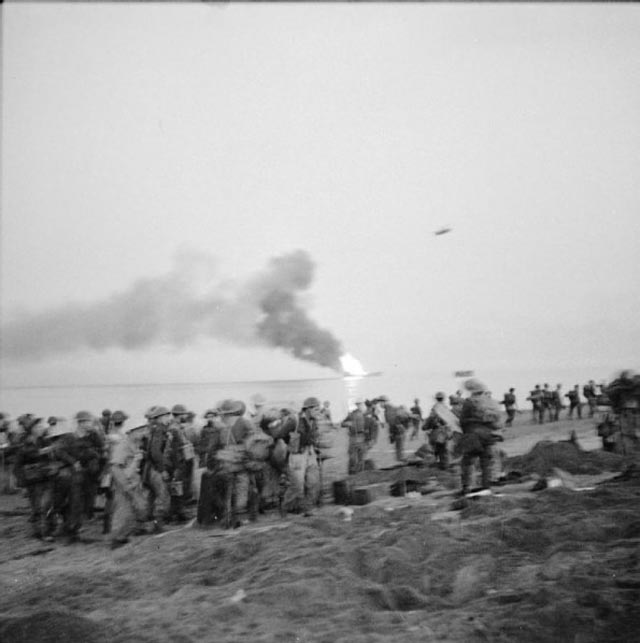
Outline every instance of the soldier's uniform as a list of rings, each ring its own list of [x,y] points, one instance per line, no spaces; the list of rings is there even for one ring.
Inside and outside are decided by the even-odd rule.
[[[58,474],[58,491],[64,504],[60,507],[64,522],[64,531],[71,541],[76,540],[81,526],[86,504],[86,498],[87,480],[91,481],[99,472],[103,449],[102,444],[98,444],[92,431],[86,431],[83,435],[78,432],[62,435],[56,444],[55,451],[56,458],[60,461],[61,468]],[[81,412],[76,415],[76,419],[80,422],[92,417],[86,412]]]
[[[137,531],[143,532],[147,516],[147,505],[141,477],[140,465],[144,457],[144,453],[133,437],[132,432],[128,431],[115,444],[110,458],[113,496],[111,521],[112,549],[128,542],[129,536]]]
[[[363,402],[356,401],[357,408],[350,413],[341,424],[341,426],[347,428],[349,433],[348,460],[348,470],[349,474],[358,473],[364,469],[364,461],[367,448],[366,423],[366,418],[363,412]]]
[[[170,476],[165,470],[165,459],[164,454],[167,438],[168,427],[160,421],[161,417],[170,415],[169,410],[164,407],[153,407],[147,412],[148,423],[148,437],[145,456],[145,467],[143,473],[143,482],[147,487],[149,491],[147,503],[148,519],[154,520],[157,530],[161,530],[169,514],[170,504],[170,497],[167,482]]]
[[[461,413],[460,422],[463,434],[460,444],[462,455],[462,489],[463,493],[469,492],[473,463],[475,459],[479,457],[482,477],[482,487],[486,489],[490,488],[492,473],[492,448],[498,438],[494,431],[501,428],[501,412],[495,401],[491,399],[485,386],[473,378],[464,385],[473,393],[464,403]]]
[[[53,484],[52,479],[55,474],[55,466],[49,443],[45,436],[36,436],[32,432],[39,420],[35,419],[28,428],[26,433],[22,435],[17,450],[15,465],[16,475],[19,483],[26,489],[30,505],[30,517],[29,521],[32,527],[32,536],[39,538],[51,539],[55,528],[53,509]]]
[[[170,504],[167,518],[182,521],[187,520],[185,509],[185,493],[189,488],[187,452],[188,441],[179,422],[173,421],[168,427],[163,455],[163,470],[169,476],[167,480],[170,498]]]

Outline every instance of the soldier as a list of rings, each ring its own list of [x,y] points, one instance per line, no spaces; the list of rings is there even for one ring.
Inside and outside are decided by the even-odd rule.
[[[147,508],[147,518],[154,521],[154,531],[158,533],[162,532],[170,509],[170,497],[168,487],[170,476],[165,469],[165,459],[164,454],[167,441],[168,427],[172,419],[170,411],[164,406],[155,406],[150,408],[146,415],[148,421],[148,439],[145,456],[145,467],[143,471],[143,482],[149,489]]]
[[[444,404],[445,396],[444,392],[438,392],[435,396],[436,403],[432,407],[431,411],[424,424],[423,429],[429,432],[429,442],[433,450],[439,468],[443,470],[448,468],[450,451],[449,444],[453,437],[455,431],[460,431],[460,426],[457,416]]]
[[[367,444],[367,451],[373,445],[377,443],[380,427],[380,423],[375,411],[376,405],[371,401],[365,399],[365,432]]]
[[[589,410],[589,418],[593,418],[597,407],[597,397],[596,386],[594,380],[589,380],[589,382],[583,386],[583,395],[587,401],[588,406]]]
[[[545,383],[543,388],[542,395],[543,417],[548,417],[548,421],[551,422],[553,418],[554,400],[554,394],[550,389],[548,383]]]
[[[420,406],[420,400],[416,398],[413,405],[410,410],[412,417],[411,419],[413,427],[413,431],[411,435],[411,439],[415,439],[418,435],[423,423],[423,417],[422,410]]]
[[[297,424],[292,431],[283,437],[288,446],[289,454],[287,473],[288,486],[284,500],[284,507],[288,510],[302,512],[304,516],[312,516],[312,506],[318,501],[320,490],[320,472],[318,459],[319,449],[319,436],[318,417],[321,413],[321,405],[319,400],[313,396],[304,400]]]
[[[461,390],[457,390],[455,394],[449,396],[449,405],[453,413],[459,418],[461,411],[464,401]]]
[[[185,504],[191,496],[190,484],[194,457],[195,453],[191,444],[186,435],[183,425],[188,415],[187,409],[182,405],[174,405],[172,412],[172,420],[169,425],[166,437],[166,442],[164,452],[164,472],[169,475],[167,479],[170,497],[170,506],[167,519],[182,522],[188,520],[185,510]]]
[[[147,428],[143,426],[124,429],[121,438],[114,445],[110,460],[111,472],[113,480],[113,496],[111,525],[112,529],[111,548],[115,549],[129,542],[129,537],[135,533],[144,533],[145,522],[148,515],[148,511],[142,483],[141,468],[144,457],[142,441],[142,433]],[[114,427],[118,425],[114,421]]]
[[[108,435],[112,428],[112,412],[108,409],[104,409],[102,412],[101,417],[99,421],[102,431],[105,436]]]
[[[394,408],[391,413],[389,409],[390,405],[385,405],[385,413],[387,418],[391,418],[389,425],[390,438],[395,446],[396,461],[403,462],[406,460],[404,453],[404,448],[406,439],[406,435],[412,423],[412,417],[405,407],[401,406]]]
[[[560,412],[563,407],[562,397],[561,384],[557,384],[556,389],[552,393],[552,421],[558,421],[560,416]]]
[[[466,494],[470,489],[472,471],[474,459],[479,458],[481,469],[483,489],[490,489],[492,468],[492,449],[494,444],[503,438],[494,432],[502,428],[500,408],[492,398],[486,386],[477,379],[473,378],[465,382],[465,388],[472,394],[465,400],[461,413],[460,422],[463,434],[460,444],[460,448],[462,452],[462,493]]]
[[[624,370],[611,383],[606,390],[611,406],[611,413],[607,415],[611,426],[609,450],[625,455],[630,455],[637,452],[640,445],[640,376],[631,370]]]
[[[245,410],[245,404],[239,401],[229,399],[221,402],[217,410],[221,422],[218,430],[212,433],[207,456],[207,471],[203,473],[201,492],[198,509],[198,523],[207,525],[220,520],[226,528],[240,526],[239,513],[246,509],[249,491],[249,476],[244,466],[246,458],[246,441],[254,431],[252,423],[242,416]]]
[[[572,391],[571,389],[565,396],[569,399],[568,419],[573,419],[573,411],[576,410],[577,419],[581,419],[582,415],[582,403],[580,397],[579,389],[579,385],[577,383]]]
[[[61,484],[60,490],[66,502],[62,511],[64,522],[64,532],[70,544],[79,541],[79,534],[87,504],[87,496],[91,491],[93,481],[100,471],[100,463],[103,453],[104,445],[99,442],[95,433],[90,429],[94,422],[93,416],[88,411],[79,411],[75,417],[77,424],[75,432],[61,436],[55,447],[55,454],[62,467],[58,475],[58,479]]]
[[[265,405],[266,399],[259,393],[252,396],[251,400],[254,410],[250,416],[253,423],[256,428],[260,428],[265,409]]]
[[[508,392],[504,394],[503,401],[500,403],[505,406],[505,409],[507,416],[506,424],[505,422],[506,427],[511,427],[513,423],[515,416],[517,408],[517,403],[514,388],[510,388]]]
[[[120,410],[116,410],[110,417],[111,424],[110,431],[106,436],[106,450],[107,454],[106,458],[107,462],[103,470],[100,482],[100,492],[105,496],[105,503],[103,515],[103,534],[110,534],[114,507],[114,496],[113,475],[111,461],[115,447],[118,443],[124,439],[125,430],[124,424],[128,418],[127,414]]]
[[[544,394],[539,384],[536,384],[534,389],[531,391],[527,400],[532,402],[532,422],[542,424],[544,423],[544,405],[543,400]]]
[[[199,467],[206,467],[206,458],[211,438],[214,432],[220,428],[216,425],[217,411],[214,409],[209,409],[204,413],[205,424],[202,428],[195,448],[199,461]]]
[[[341,426],[348,429],[349,435],[348,458],[348,474],[354,474],[364,470],[364,462],[366,451],[367,440],[366,431],[366,420],[364,412],[364,401],[358,398],[355,402],[355,409],[348,414],[341,424]]]
[[[55,474],[53,457],[46,434],[46,430],[41,423],[41,418],[33,418],[28,422],[24,424],[25,430],[18,445],[15,464],[16,476],[20,485],[26,488],[30,506],[30,516],[29,521],[32,526],[32,535],[36,538],[52,541],[55,528],[52,509],[53,503],[53,495],[52,478]]]

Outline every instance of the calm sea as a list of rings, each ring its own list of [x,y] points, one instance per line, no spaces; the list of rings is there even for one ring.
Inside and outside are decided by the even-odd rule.
[[[78,410],[88,410],[98,416],[104,408],[124,410],[134,423],[144,423],[144,412],[152,405],[172,406],[177,403],[184,404],[201,418],[204,412],[226,398],[241,399],[249,406],[252,395],[260,393],[267,401],[267,405],[299,407],[306,397],[313,396],[330,402],[334,421],[341,421],[352,406],[356,397],[370,398],[386,393],[394,404],[410,407],[417,396],[420,400],[424,412],[431,406],[435,392],[442,389],[447,395],[462,387],[462,379],[455,377],[453,372],[423,372],[419,373],[384,373],[376,376],[358,377],[268,381],[88,386],[0,387],[0,410],[14,418],[23,413],[29,412],[44,417],[52,415],[71,419]],[[496,398],[501,399],[504,392],[511,386],[515,387],[521,408],[529,408],[526,398],[534,384],[548,382],[552,387],[561,382],[565,392],[576,383],[583,384],[589,379],[601,380],[609,378],[612,371],[603,369],[590,371],[554,368],[546,372],[531,370],[486,371],[474,373],[491,388]]]

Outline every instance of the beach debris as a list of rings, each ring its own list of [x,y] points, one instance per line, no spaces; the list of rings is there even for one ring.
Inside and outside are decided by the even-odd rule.
[[[247,595],[244,589],[238,589],[233,596],[229,598],[229,602],[234,604],[240,602],[245,599]]]
[[[576,491],[586,491],[595,489],[595,486],[579,486],[573,476],[567,472],[559,468],[553,466],[552,473],[538,480],[531,490],[534,491],[540,491],[545,489],[564,488]]]
[[[336,513],[336,515],[340,516],[344,521],[348,522],[352,520],[352,515],[353,517],[354,510],[349,507],[341,507]]]

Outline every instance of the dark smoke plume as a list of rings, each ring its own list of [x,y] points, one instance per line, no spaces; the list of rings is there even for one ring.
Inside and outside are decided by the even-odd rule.
[[[213,337],[243,345],[260,344],[282,348],[292,356],[341,371],[339,357],[343,352],[339,341],[328,331],[321,328],[308,316],[300,296],[312,284],[314,265],[307,251],[297,250],[270,260],[265,270],[241,284],[214,280],[211,274],[211,257],[193,253],[179,257],[173,270],[162,277],[138,280],[127,290],[92,304],[70,303],[55,309],[33,314],[23,314],[5,325],[2,334],[2,353],[5,358],[20,360],[37,360],[53,354],[61,354],[83,349],[102,350],[116,347],[132,350],[163,344],[183,347],[202,337]]]

